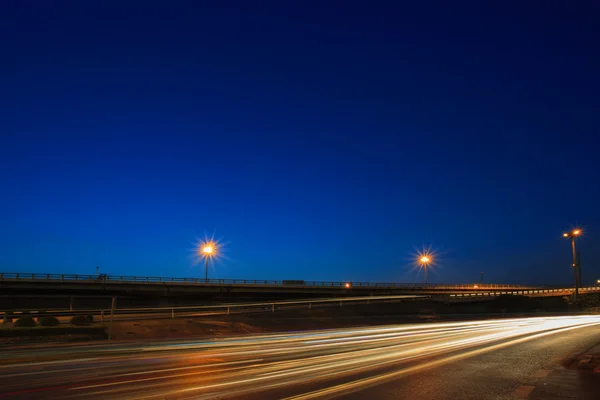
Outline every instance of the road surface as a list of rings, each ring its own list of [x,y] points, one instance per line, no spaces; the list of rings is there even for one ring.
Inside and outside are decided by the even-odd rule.
[[[533,386],[527,384],[553,363],[557,365],[571,352],[584,350],[600,342],[600,316],[566,316],[556,317],[397,325],[233,337],[219,340],[85,346],[51,347],[45,349],[5,350],[0,355],[0,399],[256,399],[312,399],[338,397],[350,399],[374,398],[381,399],[498,399],[525,398]]]

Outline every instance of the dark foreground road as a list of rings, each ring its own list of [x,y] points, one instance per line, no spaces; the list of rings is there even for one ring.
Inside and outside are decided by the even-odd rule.
[[[578,316],[419,324],[248,336],[201,342],[125,344],[49,348],[45,350],[4,350],[0,355],[0,399],[72,399],[87,398],[120,399],[308,399],[339,397],[350,399],[483,399],[551,398],[534,387],[542,379],[553,379],[553,371],[569,354],[587,349],[600,342],[600,316]],[[600,374],[575,381],[576,388],[565,392],[575,398],[597,398],[600,388]]]

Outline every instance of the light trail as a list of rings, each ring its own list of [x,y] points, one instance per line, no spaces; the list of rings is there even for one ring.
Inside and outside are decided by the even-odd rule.
[[[23,388],[44,392],[44,398],[168,399],[206,399],[240,397],[263,393],[266,399],[270,390],[287,390],[291,399],[298,400],[333,397],[360,390],[403,376],[501,348],[581,328],[600,325],[600,315],[574,316],[415,324],[244,336],[211,341],[102,346],[95,347],[94,351],[105,354],[92,358],[85,348],[60,349],[48,354],[54,357],[69,357],[65,360],[0,365],[0,398],[20,398],[28,393]],[[321,385],[320,389],[303,392],[303,385]]]

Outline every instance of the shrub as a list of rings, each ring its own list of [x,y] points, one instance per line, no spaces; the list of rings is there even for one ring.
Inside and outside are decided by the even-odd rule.
[[[17,327],[36,327],[36,322],[34,318],[29,315],[23,315],[15,321],[14,326]]]
[[[580,293],[578,297],[573,293],[572,295],[563,297],[567,304],[576,306],[582,309],[587,309],[591,308],[596,307],[600,304],[600,295],[592,293],[582,294]]]
[[[39,319],[39,325],[42,326],[49,327],[56,326],[60,325],[60,322],[56,317],[52,316],[46,316]]]
[[[88,314],[80,314],[82,315],[77,315],[72,318],[70,322],[71,325],[80,326],[85,326],[90,325],[93,321],[93,316]]]

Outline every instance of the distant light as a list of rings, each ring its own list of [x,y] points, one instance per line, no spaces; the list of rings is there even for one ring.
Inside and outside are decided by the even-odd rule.
[[[428,256],[424,256],[420,258],[420,260],[422,263],[426,263],[430,262],[430,258]]]
[[[567,237],[570,235],[568,233],[564,233],[563,236],[563,237]]]
[[[477,289],[478,287],[478,285],[474,285],[474,288]]]
[[[345,283],[345,285],[343,285],[347,288],[350,288],[351,284],[349,283]]]
[[[202,253],[208,254],[212,254],[213,252],[213,247],[209,245],[205,246],[204,246],[202,250],[204,252]]]
[[[577,229],[573,231],[573,235],[578,235],[582,232],[578,229]]]

